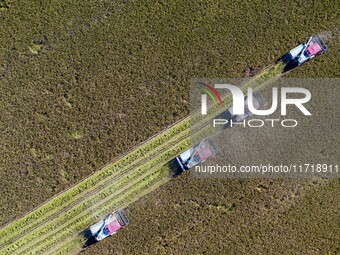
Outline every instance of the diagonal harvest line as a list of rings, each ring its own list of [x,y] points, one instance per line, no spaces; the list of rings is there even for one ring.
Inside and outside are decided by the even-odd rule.
[[[268,83],[264,84],[259,84],[259,86],[264,87],[270,84],[271,83]],[[276,77],[277,78],[280,76]],[[244,84],[247,85],[249,84]],[[186,117],[185,119],[187,119]]]

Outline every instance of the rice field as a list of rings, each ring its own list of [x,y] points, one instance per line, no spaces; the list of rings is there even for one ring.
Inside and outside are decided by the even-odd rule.
[[[10,254],[14,252],[20,254],[26,253],[42,254],[50,250],[54,251],[56,246],[75,251],[82,247],[81,242],[85,244],[85,239],[78,236],[97,219],[114,210],[128,205],[133,201],[153,190],[161,184],[170,179],[173,168],[165,166],[177,155],[190,146],[189,131],[189,119],[187,118],[141,145],[120,159],[108,165],[96,173],[43,205],[24,217],[4,227],[0,232],[0,237],[2,242],[0,254]],[[271,73],[273,78],[280,76],[282,71],[282,63],[278,64],[263,71],[263,73]],[[271,85],[267,81],[264,86],[258,81],[261,75],[252,79],[241,86],[244,91],[250,84],[257,84],[259,88]],[[205,126],[198,122],[197,137],[210,126]],[[213,107],[210,111],[211,116],[215,116],[224,109]],[[222,98],[227,104],[231,103],[230,94]],[[63,245],[66,241],[67,245]]]
[[[336,240],[336,206],[339,202],[338,182],[289,181],[230,181],[194,180],[185,175],[170,181],[168,161],[190,145],[187,139],[189,120],[181,121],[189,114],[189,79],[196,77],[241,78],[257,73],[288,50],[313,34],[322,33],[328,38],[329,52],[288,75],[292,77],[339,77],[337,52],[339,48],[339,33],[337,21],[337,9],[333,1],[297,1],[293,3],[252,1],[72,1],[7,1],[0,1],[0,131],[1,135],[0,184],[2,195],[0,202],[0,238],[1,254],[50,253],[70,253],[78,249],[83,240],[79,233],[108,212],[122,206],[127,206],[132,225],[115,236],[89,249],[85,253],[110,254],[114,252],[125,254],[196,254],[200,243],[200,253],[246,253],[251,249],[260,254],[275,254],[275,248],[282,253],[295,250],[300,254],[336,254],[339,250]],[[288,244],[265,233],[289,235]],[[256,228],[253,224],[253,213],[261,219]],[[175,227],[173,215],[184,228]],[[201,238],[207,230],[213,237]],[[263,73],[271,77],[279,70]],[[222,229],[215,227],[222,222],[227,227]],[[308,222],[311,227],[303,228]],[[146,226],[143,221],[152,223]]]

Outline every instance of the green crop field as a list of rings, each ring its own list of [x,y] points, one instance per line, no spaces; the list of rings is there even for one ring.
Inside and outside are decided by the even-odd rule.
[[[61,1],[0,1],[0,130],[1,134],[0,183],[2,194],[0,201],[0,224],[12,223],[0,229],[0,246],[6,242],[0,254],[57,253],[63,254],[76,251],[84,241],[78,234],[101,217],[116,208],[127,205],[132,224],[127,229],[87,250],[88,254],[232,254],[250,253],[265,254],[335,254],[339,251],[338,221],[339,181],[301,180],[259,180],[249,181],[227,180],[196,180],[184,175],[170,181],[168,161],[189,146],[187,120],[158,135],[157,134],[189,114],[189,80],[196,77],[245,77],[253,72],[257,73],[308,36],[319,33],[327,38],[329,52],[287,75],[294,77],[339,77],[338,51],[339,47],[338,13],[335,1],[297,1],[290,3],[275,1]],[[278,72],[273,68],[263,76],[274,77]],[[61,194],[40,207],[39,205],[58,193]],[[124,157],[117,157],[138,146]],[[148,143],[140,144],[155,135]],[[73,188],[60,193],[77,183]],[[66,210],[59,215],[58,210]]]

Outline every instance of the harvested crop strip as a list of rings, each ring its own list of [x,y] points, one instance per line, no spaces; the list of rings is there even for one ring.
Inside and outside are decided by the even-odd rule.
[[[165,164],[190,146],[189,132],[190,128],[190,119],[186,118],[161,133],[155,136],[125,155],[117,159],[86,179],[50,200],[21,219],[6,226],[0,230],[1,246],[0,254],[21,253],[19,254],[32,253],[39,254],[54,250],[57,246],[60,251],[75,251],[79,249],[79,244],[84,240],[77,235],[91,224],[110,211],[127,205],[158,187],[163,183],[169,180],[170,167]],[[265,70],[259,75],[250,80],[241,86],[242,90],[246,90],[250,85],[255,89],[261,89],[271,84],[272,80],[280,77],[283,64],[279,63]],[[201,121],[194,122],[195,132],[199,138],[208,133],[209,127],[209,118]],[[225,109],[212,106],[209,110],[209,115],[214,116]],[[226,95],[223,99],[228,106],[231,102],[231,95]],[[271,78],[264,83],[262,77]]]

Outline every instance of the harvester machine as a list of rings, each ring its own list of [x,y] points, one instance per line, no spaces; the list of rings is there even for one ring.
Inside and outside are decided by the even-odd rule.
[[[103,239],[116,233],[116,232],[130,224],[130,221],[125,212],[123,209],[120,209],[106,216],[106,217],[90,227],[86,232],[86,236],[88,240],[84,247],[85,248],[96,242],[103,240]]]
[[[202,163],[210,157],[215,155],[218,151],[217,147],[214,142],[212,138],[207,138],[203,140],[202,140],[199,144],[177,156],[176,159],[179,165],[181,172],[183,172],[201,163]]]
[[[287,71],[303,64],[309,60],[317,56],[322,54],[327,50],[327,46],[319,35],[317,35],[309,38],[309,40],[305,43],[303,43],[294,48],[284,55],[281,59],[286,65],[285,71]]]

